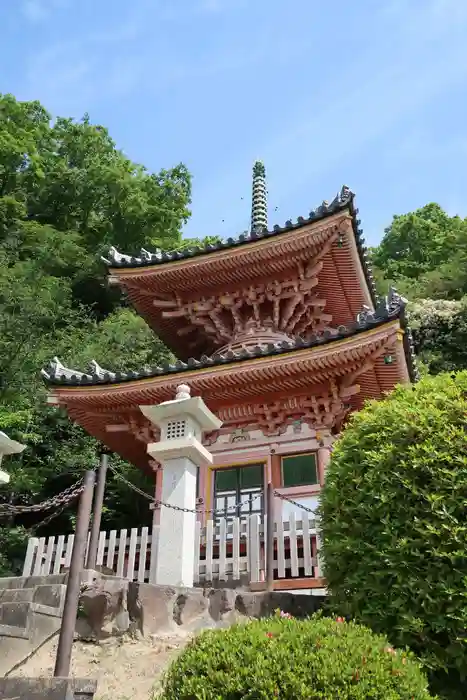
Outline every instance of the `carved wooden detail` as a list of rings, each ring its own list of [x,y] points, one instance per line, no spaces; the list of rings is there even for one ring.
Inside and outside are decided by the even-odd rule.
[[[310,396],[306,395],[291,397],[268,403],[245,404],[222,408],[217,412],[219,417],[223,422],[223,427],[218,431],[206,435],[204,441],[206,445],[214,444],[221,433],[229,432],[233,435],[239,434],[239,429],[260,430],[266,436],[270,436],[283,434],[289,425],[297,426],[304,424],[315,430],[324,429],[339,430],[351,408],[348,401],[351,396],[359,391],[358,385],[346,387],[339,387],[335,382],[331,382],[327,393],[320,396]]]
[[[129,413],[122,413],[121,415],[113,413],[108,415],[108,421],[106,421],[106,431],[110,433],[129,433],[137,440],[147,445],[160,440],[160,429],[146,418],[140,412],[133,411]],[[105,415],[100,414],[100,419],[105,418]]]
[[[295,275],[283,280],[272,280],[208,297],[204,296],[196,299],[184,300],[178,296],[154,299],[153,304],[160,309],[163,317],[188,320],[190,325],[179,328],[178,335],[191,335],[200,327],[217,348],[225,349],[248,345],[278,342],[300,336],[306,338],[309,334],[323,332],[332,321],[332,316],[323,312],[327,301],[319,297],[315,290],[323,264],[320,259],[327,250],[326,245],[317,257],[305,264],[300,262],[296,267]]]
[[[160,429],[148,420],[141,414],[141,417],[131,415],[128,422],[130,433],[138,440],[146,444],[149,444],[160,440]]]

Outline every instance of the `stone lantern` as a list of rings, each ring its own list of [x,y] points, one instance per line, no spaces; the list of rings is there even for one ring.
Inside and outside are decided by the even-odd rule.
[[[26,446],[18,442],[11,439],[4,433],[0,431],[0,466],[2,461],[3,456],[8,455],[22,453]],[[0,483],[8,483],[10,479],[9,474],[4,471],[0,468]]]
[[[222,423],[207,407],[201,397],[191,397],[188,385],[179,385],[175,399],[155,406],[140,405],[141,412],[154,424],[160,428],[160,441],[148,445],[147,449],[150,456],[161,464],[163,472],[161,502],[169,505],[161,505],[155,580],[156,584],[187,587],[193,587],[195,554],[196,492],[197,470],[212,464],[212,456],[202,443],[202,433],[219,429]]]

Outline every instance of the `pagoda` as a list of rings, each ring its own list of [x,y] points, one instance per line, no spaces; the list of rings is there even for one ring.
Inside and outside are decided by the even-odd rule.
[[[158,404],[173,398],[180,383],[189,386],[192,396],[201,396],[210,410],[223,422],[219,430],[203,435],[203,443],[213,456],[213,464],[199,470],[197,489],[200,511],[215,507],[225,511],[254,493],[247,512],[263,512],[264,498],[258,497],[270,482],[278,494],[305,504],[316,498],[323,484],[331,447],[351,412],[360,409],[366,399],[380,399],[397,384],[417,379],[413,349],[405,315],[405,302],[393,289],[385,299],[378,300],[352,192],[344,186],[335,198],[293,222],[268,228],[265,168],[261,162],[254,163],[250,232],[205,247],[171,252],[142,250],[138,256],[125,255],[112,248],[106,261],[110,283],[119,285],[127,294],[134,307],[178,359],[167,366],[142,368],[139,372],[111,372],[94,362],[88,373],[67,368],[56,358],[43,373],[50,388],[49,401],[65,408],[70,418],[109,448],[154,477],[156,500],[161,495],[162,469],[147,453],[147,445],[158,441],[158,428],[144,416],[139,406]]]

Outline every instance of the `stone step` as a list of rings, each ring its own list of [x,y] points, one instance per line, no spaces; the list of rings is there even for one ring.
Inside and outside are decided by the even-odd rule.
[[[6,588],[0,589],[0,604],[6,603],[27,602],[33,602],[35,592],[36,588],[30,587],[32,588]]]
[[[15,700],[42,700],[46,698],[61,700],[72,698],[82,700],[92,700],[95,696],[97,685],[97,681],[88,679],[72,679],[54,678],[50,679],[40,678],[26,678],[10,677],[5,679],[0,678],[0,698],[12,698]]]
[[[61,624],[61,619],[66,592],[67,574],[59,575],[0,579],[0,678],[13,668],[22,663],[46,641],[59,632]]]
[[[11,589],[34,588],[38,586],[54,584],[62,584],[66,583],[67,577],[67,573],[61,574],[43,576],[18,577],[0,578],[0,590],[7,589]]]
[[[34,596],[32,601],[35,605],[39,605],[43,607],[48,607],[59,612],[61,615],[66,592],[66,585],[62,583],[57,583],[55,584],[50,584],[38,586],[34,589]]]
[[[6,625],[0,619],[0,678],[27,659],[45,642],[58,633],[62,621],[60,616],[42,612],[39,608],[45,611],[46,607],[31,603],[11,603],[0,606],[3,608],[8,606],[7,610],[2,610],[2,615]],[[27,612],[26,627],[19,626],[20,622],[23,622]],[[21,611],[18,606],[25,606]],[[16,605],[16,609],[10,607]],[[46,609],[50,611],[51,607]]]
[[[9,627],[17,627],[27,629],[28,627],[28,619],[31,609],[31,602],[12,602],[8,603],[0,603],[0,624]]]
[[[65,584],[49,584],[35,587],[36,588],[22,588],[0,589],[0,604],[7,603],[21,603],[19,602],[34,603],[43,606],[49,607],[55,610],[61,610],[66,590]]]

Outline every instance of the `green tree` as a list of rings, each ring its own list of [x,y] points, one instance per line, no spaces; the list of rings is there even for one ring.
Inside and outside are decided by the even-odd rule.
[[[138,252],[141,247],[170,249],[192,244],[181,239],[181,227],[189,215],[191,178],[183,164],[152,174],[125,156],[116,146],[105,127],[92,124],[88,116],[78,122],[60,117],[54,121],[39,102],[20,102],[10,95],[0,95],[0,428],[28,445],[23,455],[9,458],[10,485],[1,488],[0,500],[15,503],[35,503],[69,486],[84,469],[97,465],[97,443],[59,411],[45,407],[46,392],[38,370],[55,355],[84,370],[93,358],[105,367],[112,356],[112,369],[138,368],[142,365],[159,364],[172,357],[144,322],[126,306],[118,290],[110,289],[105,281],[105,269],[98,258],[112,244],[127,252]],[[104,523],[119,527],[144,523],[150,517],[146,500],[137,498],[110,475]],[[15,528],[2,528],[2,552],[17,552],[22,526],[37,525],[37,517],[23,516],[7,522]],[[116,457],[112,462],[140,487],[150,488],[146,478]],[[72,527],[72,511],[68,511],[51,525],[52,530]],[[11,531],[12,548],[6,544]]]
[[[382,287],[382,278],[396,285],[400,291],[412,298],[440,297],[449,298],[459,298],[467,292],[467,221],[457,216],[449,217],[438,204],[431,203],[422,208],[407,214],[394,216],[392,223],[386,230],[381,243],[372,250],[372,258]]]
[[[408,314],[410,326],[414,337],[415,347],[419,360],[430,374],[436,374],[440,372],[467,369],[467,297],[460,300],[444,300],[422,299],[411,302],[408,306]]]
[[[467,601],[466,592],[467,570],[465,505],[467,501],[467,372],[425,378],[413,387],[399,387],[383,401],[372,401],[361,411],[353,415],[349,424],[335,445],[321,500],[321,513],[325,574],[333,602],[342,613],[368,625],[377,632],[387,634],[393,644],[402,647],[408,646],[424,660],[435,690],[447,698],[464,698],[467,679]]]

